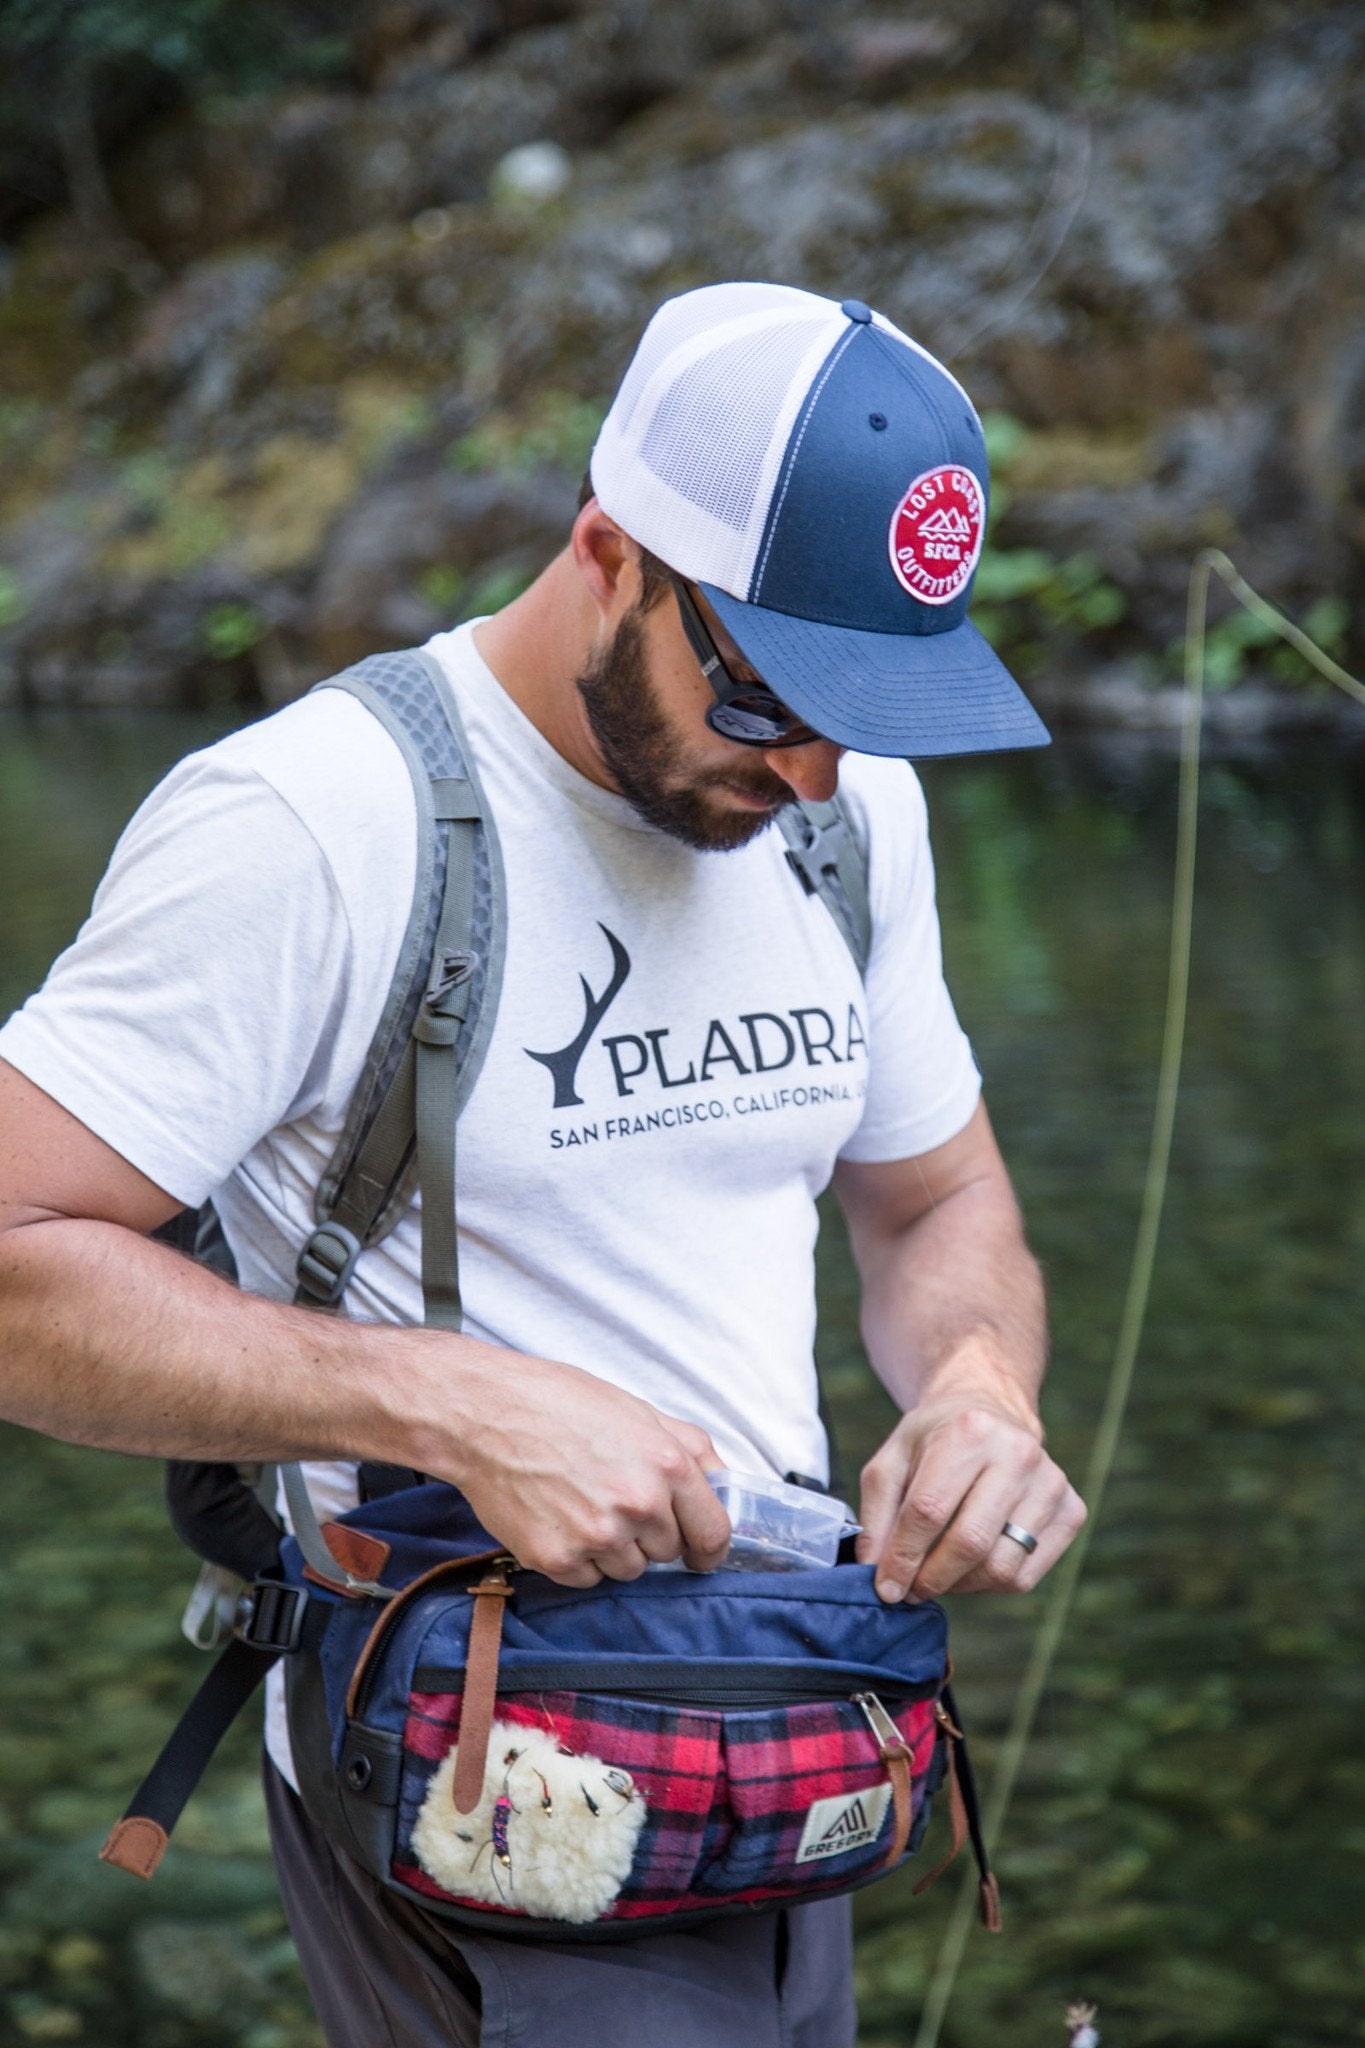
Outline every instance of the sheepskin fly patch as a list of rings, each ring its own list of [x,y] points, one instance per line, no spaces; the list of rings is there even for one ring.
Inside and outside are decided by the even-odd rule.
[[[541,1918],[583,1923],[600,1918],[614,1902],[630,1872],[647,1808],[630,1775],[590,1755],[575,1754],[560,1745],[553,1734],[495,1719],[489,1737],[482,1795],[473,1811],[463,1815],[454,1805],[453,1784],[459,1745],[449,1751],[432,1778],[412,1833],[412,1846],[422,1868],[446,1893]]]

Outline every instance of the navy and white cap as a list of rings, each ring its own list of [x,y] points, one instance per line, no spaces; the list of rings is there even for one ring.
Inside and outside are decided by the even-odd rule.
[[[856,751],[923,757],[1044,745],[1049,735],[1017,684],[966,615],[986,524],[989,478],[980,421],[962,386],[932,355],[860,301],[836,302],[789,286],[726,282],[665,301],[647,326],[592,451],[591,478],[599,504],[628,534],[701,590],[754,669],[795,714],[822,735]]]

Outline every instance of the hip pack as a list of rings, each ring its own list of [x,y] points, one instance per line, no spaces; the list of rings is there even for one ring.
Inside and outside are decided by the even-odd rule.
[[[280,1573],[244,1591],[235,1639],[105,1846],[105,1860],[150,1877],[214,1740],[275,1658],[285,1657],[290,1733],[301,1798],[311,1819],[388,1888],[444,1918],[513,1935],[603,1939],[856,1889],[897,1868],[920,1847],[937,1791],[946,1784],[952,1842],[914,1889],[924,1890],[970,1835],[979,1860],[981,1918],[998,1928],[998,1893],[986,1863],[969,1764],[949,1691],[945,1616],[935,1603],[889,1608],[874,1594],[871,1568],[851,1564],[786,1572],[648,1572],[632,1583],[563,1588],[497,1551],[455,1490],[432,1482],[355,1510],[322,1531],[332,1551],[372,1577],[370,1594],[320,1584],[293,1538],[283,1543]]]
[[[274,1661],[285,1659],[291,1738],[304,1803],[313,1819],[387,1886],[454,1920],[498,1915],[508,1931],[624,1935],[680,1913],[695,1918],[854,1888],[896,1867],[919,1846],[935,1790],[947,1780],[954,1853],[970,1833],[980,1862],[982,1919],[999,1925],[965,1750],[947,1689],[946,1621],[936,1605],[887,1609],[872,1590],[870,1570],[849,1564],[789,1573],[656,1574],[583,1593],[559,1587],[501,1554],[456,1491],[390,1466],[360,1466],[361,1506],[320,1529],[298,1466],[280,1468],[294,1533],[283,1540],[259,1469],[177,1462],[167,1472],[172,1520],[206,1562],[185,1628],[206,1649],[233,1635],[102,1851],[105,1860],[148,1878],[218,1740]],[[415,651],[373,657],[321,686],[348,690],[385,726],[409,766],[417,809],[416,882],[398,967],[336,1150],[315,1196],[315,1226],[298,1256],[296,1302],[326,1312],[339,1309],[359,1253],[388,1234],[420,1185],[424,1321],[458,1331],[461,1318],[455,1218],[455,1130],[496,1020],[507,911],[497,842],[448,682],[431,656]],[[796,882],[824,903],[862,971],[871,941],[865,854],[837,803],[790,805],[779,818]],[[183,1249],[232,1275],[232,1259],[210,1206],[165,1232]]]

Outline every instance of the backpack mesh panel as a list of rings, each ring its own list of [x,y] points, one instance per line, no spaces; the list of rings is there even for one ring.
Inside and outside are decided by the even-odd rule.
[[[432,777],[461,776],[466,768],[425,661],[409,651],[372,655],[344,672],[379,694],[404,728]],[[427,983],[442,905],[451,825],[438,821],[431,892],[428,900],[417,968],[365,1090],[366,1109],[358,1125],[351,1159],[403,1057]],[[475,836],[471,946],[477,955],[468,1008],[457,1042],[457,1058],[463,1060],[480,1012],[487,979],[492,925],[492,880],[486,834],[480,827]]]

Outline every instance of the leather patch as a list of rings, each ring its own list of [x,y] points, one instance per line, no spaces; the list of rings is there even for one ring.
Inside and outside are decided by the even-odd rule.
[[[157,1823],[146,1816],[124,1817],[115,1824],[100,1852],[100,1859],[146,1881],[153,1876],[168,1844],[167,1832]]]
[[[391,1545],[382,1539],[355,1528],[331,1520],[322,1525],[322,1533],[328,1549],[340,1567],[355,1577],[375,1581],[379,1579],[391,1556]],[[319,1584],[328,1583],[308,1566],[304,1567],[304,1576]]]

